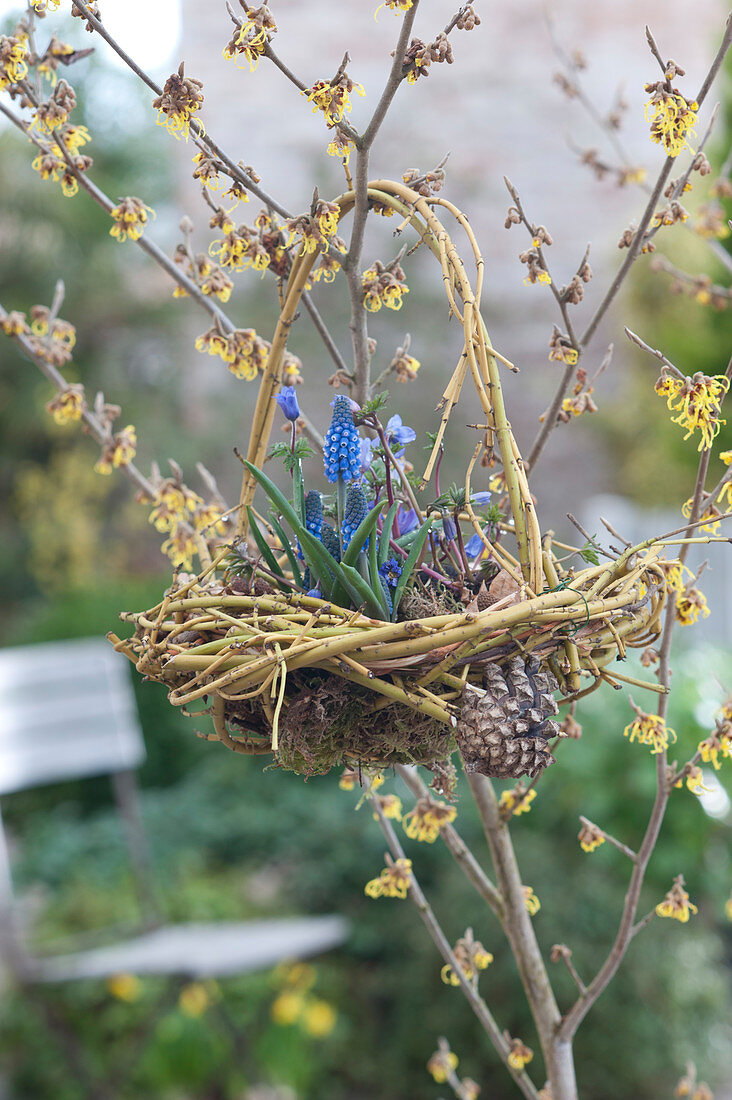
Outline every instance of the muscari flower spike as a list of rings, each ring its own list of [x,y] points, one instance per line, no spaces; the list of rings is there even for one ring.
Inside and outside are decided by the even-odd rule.
[[[326,434],[324,444],[324,468],[327,479],[332,483],[340,479],[345,482],[352,481],[360,476],[361,468],[359,435],[354,424],[351,403],[347,397],[340,395],[333,400],[333,414],[330,426]]]
[[[329,523],[323,521],[321,533],[321,540],[325,548],[338,563],[341,559],[339,539],[335,530]]]
[[[356,530],[368,513],[368,505],[363,487],[360,483],[354,483],[349,486],[346,497],[345,511],[341,529],[341,535],[344,552],[348,546]],[[365,546],[369,545],[367,539]]]
[[[306,494],[305,501],[305,525],[308,531],[320,540],[323,523],[323,515],[322,502],[320,493],[315,490],[311,490]]]

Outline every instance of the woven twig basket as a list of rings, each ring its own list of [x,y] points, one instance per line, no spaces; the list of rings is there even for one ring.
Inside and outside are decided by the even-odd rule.
[[[172,704],[187,708],[197,703],[210,711],[215,731],[211,737],[239,753],[277,752],[279,762],[302,772],[321,771],[340,761],[386,764],[407,761],[427,763],[446,758],[455,748],[466,690],[485,690],[486,663],[506,665],[518,656],[550,671],[563,695],[578,697],[612,676],[604,668],[628,646],[645,645],[655,637],[666,592],[665,575],[652,544],[628,549],[613,561],[560,577],[548,542],[542,545],[539,523],[521,457],[506,416],[498,363],[510,365],[492,346],[480,312],[484,262],[467,218],[444,198],[425,198],[402,183],[380,180],[369,185],[369,199],[400,214],[439,261],[450,308],[463,327],[464,342],[458,363],[443,392],[440,428],[423,480],[428,481],[450,416],[469,374],[485,418],[485,433],[471,457],[465,480],[467,516],[496,564],[514,581],[512,594],[480,611],[470,606],[453,612],[390,623],[301,594],[285,595],[259,583],[249,592],[223,583],[216,574],[226,553],[225,547],[197,579],[174,585],[157,606],[145,612],[121,615],[136,627],[130,640],[109,637],[145,677],[166,684]],[[260,469],[266,459],[287,337],[316,255],[304,253],[294,259],[255,410],[247,458]],[[470,475],[479,456],[495,444],[502,461],[517,552],[488,540],[470,506]],[[473,283],[437,212],[440,208],[453,216],[467,236],[475,267]],[[243,478],[238,536],[245,537],[247,508],[252,503],[256,483],[248,469]],[[355,205],[352,191],[336,199],[342,218]]]

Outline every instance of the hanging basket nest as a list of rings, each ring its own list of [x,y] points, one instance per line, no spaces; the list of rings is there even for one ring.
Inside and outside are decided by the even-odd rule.
[[[242,754],[274,753],[279,765],[306,774],[323,773],[336,764],[438,763],[459,748],[468,768],[496,776],[533,775],[553,760],[548,743],[557,735],[555,691],[577,699],[604,681],[630,680],[605,668],[629,646],[645,646],[656,637],[667,586],[660,542],[627,549],[614,560],[564,574],[553,555],[551,537],[542,538],[524,467],[505,412],[498,363],[512,366],[493,349],[480,310],[484,263],[467,219],[444,198],[426,198],[401,183],[378,181],[369,185],[369,199],[400,213],[439,261],[451,311],[463,326],[464,342],[458,363],[443,393],[441,422],[423,481],[429,481],[448,421],[469,375],[486,421],[465,478],[465,518],[485,544],[486,555],[500,571],[506,594],[424,609],[417,598],[403,602],[408,617],[392,623],[303,594],[275,591],[258,575],[248,581],[220,579],[227,548],[219,547],[200,576],[175,583],[152,610],[120,616],[135,626],[131,639],[110,638],[144,677],[166,684],[171,704],[212,716],[214,733],[207,736]],[[304,253],[294,258],[256,407],[246,459],[260,471],[265,461],[281,381],[286,339],[316,255]],[[477,459],[489,450],[500,454],[511,518],[504,528],[515,540],[515,553],[486,535],[471,508],[470,477]],[[446,209],[467,234],[475,266],[474,285],[435,210]],[[244,540],[257,481],[247,467],[243,479],[238,535]],[[337,198],[341,218],[354,207],[353,191]]]

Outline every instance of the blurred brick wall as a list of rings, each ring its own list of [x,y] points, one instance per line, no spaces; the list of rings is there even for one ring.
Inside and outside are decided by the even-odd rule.
[[[527,451],[559,368],[545,358],[556,307],[546,288],[522,286],[524,270],[515,257],[528,245],[522,230],[502,228],[509,199],[503,184],[504,173],[516,184],[530,217],[548,227],[555,240],[549,256],[559,282],[570,279],[588,241],[593,243],[591,260],[596,276],[575,316],[580,331],[622,257],[615,245],[624,227],[642,208],[644,196],[636,189],[619,190],[610,182],[599,183],[568,151],[568,140],[606,152],[605,140],[577,104],[568,102],[551,79],[557,65],[539,0],[505,0],[499,5],[475,4],[484,21],[473,33],[452,32],[455,65],[433,66],[429,78],[402,88],[372,154],[372,176],[398,175],[409,167],[431,168],[449,152],[447,195],[468,212],[487,260],[484,298],[487,321],[496,346],[521,367],[522,374],[507,381],[509,406],[519,443]],[[325,196],[343,189],[340,164],[325,155],[326,133],[322,117],[313,115],[294,87],[265,60],[254,75],[222,60],[221,51],[232,31],[223,3],[183,0],[183,39],[180,51],[189,72],[204,81],[206,118],[215,120],[215,136],[235,158],[255,167],[265,187],[296,213],[308,207],[314,182]],[[658,148],[650,145],[643,115],[644,83],[659,76],[645,41],[644,24],[651,25],[663,54],[674,57],[688,71],[682,88],[696,91],[716,49],[725,13],[718,0],[698,0],[693,9],[659,0],[620,0],[612,4],[570,0],[552,6],[558,37],[569,50],[580,45],[589,60],[583,83],[596,94],[599,110],[607,111],[620,84],[630,105],[622,136],[633,157],[653,173],[663,160]],[[400,21],[385,9],[374,22],[375,0],[278,0],[272,5],[280,26],[275,49],[306,83],[332,75],[346,50],[351,53],[350,73],[373,95],[383,84]],[[612,488],[612,472],[602,457],[590,452],[582,422],[556,433],[549,462],[537,482],[544,501],[562,514],[587,495]],[[422,0],[415,32],[427,41],[446,23],[455,6],[442,0]],[[615,371],[622,372],[625,352],[620,326],[609,321],[600,332],[586,361],[590,370],[599,363],[609,339],[616,341]],[[182,196],[196,219],[204,225],[191,184],[187,149],[181,175]],[[366,102],[355,97],[353,118],[357,127],[366,117]],[[394,328],[396,345],[409,321],[406,307]],[[615,385],[608,374],[599,387],[598,400]],[[338,341],[348,349],[346,330]],[[393,256],[393,244],[382,255]]]

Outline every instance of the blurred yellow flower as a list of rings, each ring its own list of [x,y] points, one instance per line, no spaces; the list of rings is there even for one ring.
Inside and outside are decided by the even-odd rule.
[[[211,1003],[211,996],[206,986],[200,982],[194,982],[185,986],[181,991],[178,1001],[179,1008],[182,1013],[192,1018],[201,1018]]]
[[[321,1038],[330,1034],[335,1027],[337,1016],[335,1008],[328,1002],[321,999],[311,998],[306,1001],[302,1009],[301,1020],[303,1028],[307,1034],[314,1038]]]
[[[128,1003],[132,1003],[139,999],[141,992],[141,983],[137,976],[130,973],[120,973],[112,975],[108,978],[106,983],[109,993],[117,999]]]

